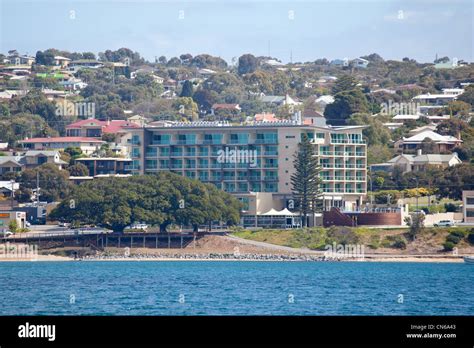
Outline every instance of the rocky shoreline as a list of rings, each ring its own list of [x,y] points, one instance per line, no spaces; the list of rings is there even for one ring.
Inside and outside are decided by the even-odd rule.
[[[253,254],[211,253],[175,254],[153,254],[140,253],[131,255],[115,254],[106,254],[91,256],[85,256],[77,260],[90,261],[108,261],[147,260],[175,260],[224,261],[341,261],[341,259],[335,258],[330,258],[322,256],[311,255],[285,254]]]

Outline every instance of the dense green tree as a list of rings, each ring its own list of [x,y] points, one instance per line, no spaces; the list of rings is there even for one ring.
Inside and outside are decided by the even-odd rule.
[[[294,156],[294,161],[295,173],[291,176],[292,192],[300,211],[302,218],[302,223],[303,227],[308,226],[308,214],[311,212],[316,212],[318,208],[320,197],[322,193],[320,188],[321,180],[319,176],[320,170],[318,159],[314,151],[314,146],[310,141],[306,134],[303,134],[302,139],[297,152]]]
[[[326,106],[324,114],[326,118],[328,123],[332,125],[341,125],[345,124],[347,119],[354,113],[369,113],[369,105],[365,96],[359,89],[352,89],[354,90],[344,91],[339,93],[335,95],[335,101],[332,103]]]
[[[123,231],[126,226],[134,222],[142,222],[161,227],[161,231],[165,231],[170,224],[192,226],[196,230],[199,225],[209,225],[213,221],[220,220],[235,225],[239,220],[241,205],[237,200],[229,194],[216,189],[213,185],[206,184],[180,176],[176,174],[163,172],[156,175],[135,176],[128,178],[102,178],[76,186],[69,196],[50,214],[50,218],[73,222],[99,224],[117,231]]]
[[[257,69],[258,65],[258,59],[254,56],[251,54],[247,54],[240,56],[238,62],[238,73],[241,75],[245,74],[252,73]]]
[[[352,90],[356,88],[357,82],[355,78],[353,76],[345,74],[345,75],[340,76],[333,87],[332,92],[334,95],[341,92],[344,92]]]
[[[41,193],[40,198],[45,201],[52,202],[65,198],[69,193],[73,185],[69,180],[69,174],[67,171],[61,170],[55,164],[47,163],[33,169],[24,170],[21,174],[19,180],[21,186],[30,189],[35,189],[37,184],[37,175],[39,179],[40,193]]]
[[[193,85],[191,81],[187,80],[183,83],[182,91],[181,92],[180,97],[192,97],[193,95]]]
[[[87,167],[83,164],[81,163],[77,163],[73,165],[72,165],[67,168],[67,172],[68,171],[70,176],[87,176],[89,175],[89,171]]]

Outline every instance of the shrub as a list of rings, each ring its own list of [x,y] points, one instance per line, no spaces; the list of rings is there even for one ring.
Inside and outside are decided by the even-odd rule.
[[[472,245],[474,245],[474,232],[470,232],[467,238],[468,242]]]
[[[452,234],[451,234],[447,236],[446,239],[447,242],[450,242],[454,244],[458,244],[461,240],[459,237]]]
[[[444,207],[445,207],[446,212],[459,212],[460,208],[460,206],[456,204],[452,203],[445,203]]]
[[[443,244],[444,250],[445,251],[451,251],[455,248],[453,247],[456,245],[451,242],[448,241]]]
[[[457,237],[460,239],[463,239],[465,235],[463,231],[453,231],[449,234]]]
[[[407,244],[405,238],[399,235],[395,235],[397,236],[387,236],[386,239],[387,242],[384,244],[387,245],[388,243],[388,247],[399,249],[406,249]]]

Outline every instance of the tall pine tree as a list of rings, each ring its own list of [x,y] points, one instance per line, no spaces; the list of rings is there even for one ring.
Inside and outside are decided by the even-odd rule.
[[[298,151],[294,156],[295,173],[291,177],[292,191],[295,199],[299,207],[302,220],[302,226],[304,227],[308,226],[308,214],[318,212],[320,205],[321,189],[320,191],[321,180],[319,176],[320,170],[318,159],[314,152],[314,146],[310,141],[307,135],[303,133],[302,140],[298,147]]]

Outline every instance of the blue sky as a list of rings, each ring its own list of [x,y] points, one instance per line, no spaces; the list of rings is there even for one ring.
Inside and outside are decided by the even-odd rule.
[[[474,62],[474,16],[472,0],[412,0],[408,1],[372,0],[355,1],[343,0],[270,1],[266,0],[196,0],[188,1],[170,0],[166,1],[154,0],[123,1],[119,0],[29,0],[0,0],[0,52],[16,49],[22,53],[34,54],[38,50],[55,48],[72,51],[90,51],[95,52],[126,47],[139,52],[148,60],[154,60],[155,56],[165,55],[169,58],[184,53],[198,54],[205,53],[220,56],[228,61],[245,53],[257,55],[271,55],[287,63],[293,56],[293,61],[310,61],[320,58],[350,58],[375,52],[387,59],[401,59],[408,56],[422,62],[432,62],[436,54]]]

